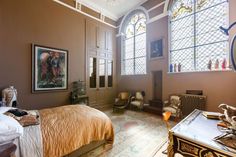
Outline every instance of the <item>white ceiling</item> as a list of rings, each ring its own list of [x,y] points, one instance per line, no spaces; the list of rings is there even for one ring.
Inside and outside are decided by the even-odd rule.
[[[108,0],[77,0],[77,1],[86,6],[92,9],[102,13],[104,15],[114,20],[117,20],[131,10],[137,7],[143,3],[147,1],[148,0],[117,0],[121,2],[114,6],[108,4],[107,1]]]

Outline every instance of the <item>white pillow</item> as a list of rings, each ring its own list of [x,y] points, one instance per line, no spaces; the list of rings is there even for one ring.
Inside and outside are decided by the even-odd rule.
[[[19,138],[18,137],[23,135],[23,128],[14,118],[7,116],[3,114],[0,114],[0,143],[8,142],[15,139],[15,138]]]
[[[13,107],[0,107],[0,114],[2,114],[6,112],[11,109],[16,109]]]

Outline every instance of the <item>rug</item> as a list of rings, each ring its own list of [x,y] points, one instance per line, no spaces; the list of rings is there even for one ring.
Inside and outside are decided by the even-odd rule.
[[[161,116],[159,116],[143,112],[138,112],[128,110],[121,114],[114,113],[110,110],[104,112],[109,116],[113,124],[115,132],[115,140],[112,148],[109,146],[101,146],[94,150],[88,153],[83,155],[82,157],[153,157],[166,140],[168,132],[165,124]]]

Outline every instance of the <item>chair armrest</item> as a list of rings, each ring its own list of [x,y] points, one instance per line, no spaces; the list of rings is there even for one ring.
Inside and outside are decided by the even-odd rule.
[[[169,106],[169,101],[167,100],[165,101],[163,101],[163,107]]]
[[[119,101],[119,98],[115,98],[115,103]]]
[[[135,99],[135,97],[133,96],[129,99],[132,101],[136,100]]]

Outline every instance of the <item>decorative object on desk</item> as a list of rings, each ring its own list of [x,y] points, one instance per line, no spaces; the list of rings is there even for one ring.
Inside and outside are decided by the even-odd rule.
[[[37,92],[63,90],[67,90],[68,88],[68,52],[69,51],[60,49],[48,47],[37,45],[32,44],[32,92]]]
[[[204,111],[202,112],[203,116],[204,116],[209,119],[218,119],[219,121],[219,118],[222,114],[218,112],[210,112]]]
[[[151,44],[150,55],[150,59],[163,57],[163,39],[158,39],[160,40],[152,41]]]
[[[170,71],[168,72],[173,72],[173,64],[170,64]]]
[[[208,70],[212,70],[212,60],[210,59],[207,65]]]
[[[215,63],[215,70],[218,70],[219,68],[219,60],[217,59]]]
[[[11,86],[7,88],[2,91],[2,105],[5,106],[16,107],[17,103],[17,90],[13,87],[15,86]]]
[[[224,115],[220,116],[220,119],[225,123],[228,128],[228,129],[232,130],[232,131],[235,135],[236,131],[236,108],[232,106],[225,104],[220,104],[222,105],[218,105],[220,106],[218,107],[224,111]]]
[[[224,134],[220,136],[215,138],[215,142],[216,141],[221,144],[227,147],[227,149],[229,149],[231,151],[236,153],[236,136],[232,134]]]
[[[236,70],[236,36],[235,34],[231,43],[231,52],[230,50],[231,54],[231,60],[234,70]],[[229,31],[230,31],[232,27],[236,25],[236,22],[232,23],[228,28],[225,28],[221,26],[220,28],[225,35],[229,36]]]
[[[181,66],[182,66],[180,62],[178,65],[178,72],[181,72]]]

